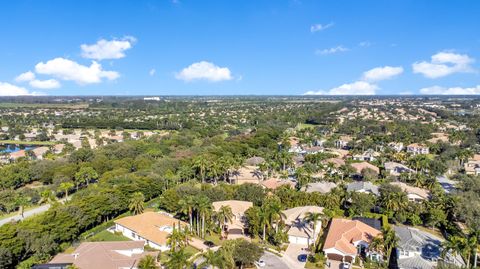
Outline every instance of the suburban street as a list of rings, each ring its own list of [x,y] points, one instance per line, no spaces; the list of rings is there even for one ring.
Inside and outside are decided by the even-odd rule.
[[[264,254],[261,258],[261,260],[265,261],[266,265],[263,267],[260,268],[271,268],[282,269],[286,269],[291,268],[281,259],[283,258],[279,257],[276,255],[267,251],[266,250]]]
[[[16,221],[24,219],[32,216],[38,214],[42,213],[48,210],[51,206],[50,204],[46,204],[32,209],[26,210],[24,211],[24,215],[23,219],[22,217],[19,213],[16,215],[0,220],[0,226],[1,226],[12,221]],[[58,201],[61,203],[63,203],[66,199],[64,198]]]

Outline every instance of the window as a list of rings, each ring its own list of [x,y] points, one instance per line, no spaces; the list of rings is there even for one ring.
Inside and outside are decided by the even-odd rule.
[[[133,238],[137,237],[135,236],[137,235],[133,232],[131,233]]]

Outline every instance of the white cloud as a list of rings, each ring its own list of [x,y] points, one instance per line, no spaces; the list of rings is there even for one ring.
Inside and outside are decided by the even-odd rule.
[[[99,83],[104,79],[113,80],[117,79],[119,77],[119,73],[114,71],[104,71],[99,63],[93,61],[90,66],[85,66],[77,63],[68,59],[62,58],[56,58],[45,62],[47,63],[42,62],[38,63],[35,67],[36,72],[40,74],[51,75],[60,79],[65,80],[74,81],[79,84],[84,85],[84,84]]]
[[[32,72],[31,71],[27,71],[27,72],[21,74],[16,77],[15,80],[17,82],[23,82],[30,81],[35,79],[35,74]]]
[[[316,49],[315,54],[319,55],[323,55],[334,54],[336,53],[349,51],[349,49],[342,46],[337,46],[335,47],[329,48],[321,50],[317,50]]]
[[[313,33],[320,31],[321,31],[325,30],[333,26],[335,24],[333,23],[329,23],[327,24],[323,24],[325,25],[319,24],[315,24],[310,27],[310,31]]]
[[[38,80],[37,79],[30,81],[29,84],[31,87],[41,89],[51,89],[58,88],[62,85],[57,80],[53,79],[43,80]]]
[[[151,69],[149,72],[150,77],[151,76],[154,76],[156,72],[156,70],[155,69]]]
[[[402,67],[383,66],[385,67],[380,67],[374,68],[363,73],[363,79],[367,81],[378,81],[383,80],[390,79],[403,73],[403,67]]]
[[[321,91],[309,91],[303,94],[306,95],[375,95],[378,88],[378,86],[364,81],[357,81],[355,82],[341,85],[341,86],[333,88],[327,91],[319,90]]]
[[[136,39],[132,37],[125,37],[121,39],[106,40],[104,39],[99,40],[97,43],[91,45],[83,44],[81,46],[82,53],[82,57],[90,59],[100,60],[107,59],[117,59],[125,57],[125,51],[131,48],[136,41]]]
[[[422,94],[433,95],[473,95],[480,94],[480,85],[475,86],[477,87],[464,88],[460,87],[452,87],[448,88],[439,86],[434,86],[420,89],[420,93]]]
[[[37,93],[35,92],[31,93],[26,89],[25,88],[16,86],[8,83],[0,82],[0,96],[9,96],[28,95],[38,95],[41,93]]]
[[[177,79],[186,81],[201,80],[206,80],[214,82],[233,79],[230,70],[226,67],[220,67],[210,62],[204,61],[194,63],[187,67],[183,69],[178,73],[175,76]]]
[[[368,47],[372,45],[369,41],[363,41],[359,43],[359,46],[362,47]]]
[[[430,57],[432,58],[430,62],[424,61],[412,63],[413,72],[423,74],[425,77],[434,79],[446,76],[455,73],[460,73],[473,72],[471,65],[475,60],[464,54],[458,54],[450,52],[440,52]]]

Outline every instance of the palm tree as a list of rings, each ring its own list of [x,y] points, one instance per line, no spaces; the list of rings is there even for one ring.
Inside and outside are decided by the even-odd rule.
[[[179,227],[177,228],[174,224],[172,233],[167,236],[167,243],[170,247],[173,252],[177,251],[177,249],[180,249],[186,246],[185,239],[185,235],[181,229],[181,227]]]
[[[262,206],[258,212],[259,222],[260,226],[262,226],[263,230],[262,240],[265,241],[266,239],[266,230],[268,226],[269,228],[271,224],[268,209],[264,206]]]
[[[170,252],[170,256],[169,260],[165,264],[167,268],[172,269],[180,269],[189,268],[189,267],[191,263],[189,260],[189,255],[185,252],[184,248],[179,249],[181,250]]]
[[[217,217],[221,228],[222,233],[223,232],[225,227],[228,222],[232,222],[234,215],[230,206],[226,205],[224,205],[220,207],[217,213]]]
[[[138,264],[138,268],[141,269],[157,269],[159,268],[156,263],[155,258],[154,256],[148,255],[140,259],[140,260]]]
[[[198,156],[198,157],[194,159],[193,167],[198,170],[199,174],[201,178],[202,183],[206,182],[205,181],[205,179],[206,171],[209,165],[209,163],[206,157],[204,156]]]
[[[24,218],[24,212],[25,206],[27,206],[29,204],[30,198],[20,195],[15,200],[16,207],[17,205],[19,209],[19,212],[22,218]]]
[[[193,198],[193,196],[189,195],[179,201],[180,209],[181,212],[188,215],[189,219],[190,227],[190,232],[193,228],[193,210],[195,206],[195,202]]]
[[[47,203],[51,203],[55,201],[56,201],[55,195],[54,195],[52,191],[47,189],[47,190],[42,191],[40,195],[41,197],[40,201],[39,199],[39,204]]]
[[[196,206],[197,208],[197,213],[198,215],[201,220],[201,231],[199,234],[203,239],[205,235],[205,227],[206,215],[210,213],[212,209],[212,205],[208,197],[204,196],[200,196],[197,200]],[[198,223],[197,221],[197,225],[198,227]]]
[[[213,268],[219,265],[219,260],[220,256],[212,250],[208,249],[207,251],[202,253],[201,256],[202,257],[204,261],[198,265],[198,268],[209,268],[213,267]]]
[[[129,208],[131,212],[135,215],[143,213],[144,209],[144,202],[145,198],[142,192],[135,192],[130,199],[129,204]]]
[[[385,227],[384,227],[382,231],[383,241],[384,247],[387,255],[386,259],[387,263],[390,259],[391,254],[392,250],[396,247],[398,240],[394,230],[389,226]]]
[[[442,250],[441,255],[444,259],[449,252],[453,255],[457,255],[462,253],[464,249],[465,245],[465,239],[459,236],[449,236],[446,241],[442,242]]]
[[[319,221],[323,219],[323,215],[321,213],[315,212],[307,212],[304,217],[304,221],[305,221],[308,223],[312,223],[313,225],[313,233],[312,231],[313,237],[313,243],[312,254],[314,254],[316,250],[316,236],[315,238],[316,230],[316,226]]]
[[[59,188],[59,190],[65,193],[65,198],[69,199],[68,198],[69,190],[74,187],[74,184],[72,182],[68,181],[69,182],[64,182],[60,183]]]

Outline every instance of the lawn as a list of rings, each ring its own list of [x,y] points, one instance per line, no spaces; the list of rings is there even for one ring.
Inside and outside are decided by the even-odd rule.
[[[118,234],[112,233],[106,230],[104,230],[87,239],[87,241],[91,242],[106,241],[130,241],[130,239],[120,234]]]
[[[299,130],[310,128],[314,128],[317,126],[312,124],[299,123],[298,125],[297,123],[296,129]]]
[[[209,241],[213,242],[216,246],[221,246],[225,240],[220,240],[220,236],[218,234],[214,233],[213,233],[210,235],[207,234],[205,237],[205,241]]]

